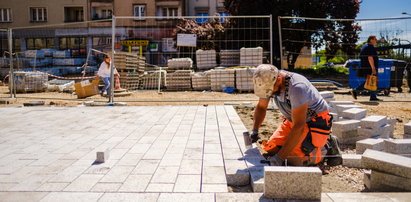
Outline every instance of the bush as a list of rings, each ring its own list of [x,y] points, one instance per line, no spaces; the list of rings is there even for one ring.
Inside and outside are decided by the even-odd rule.
[[[343,67],[339,66],[338,67],[327,65],[322,64],[318,65],[314,65],[310,68],[304,68],[306,69],[301,68],[297,68],[293,71],[304,75],[320,76],[323,76],[337,74],[348,74],[349,71],[348,68]]]

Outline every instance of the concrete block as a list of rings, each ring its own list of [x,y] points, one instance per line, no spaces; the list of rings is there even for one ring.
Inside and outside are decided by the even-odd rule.
[[[360,124],[361,128],[377,129],[378,128],[382,127],[387,124],[387,117],[385,116],[375,115],[371,115],[373,116],[369,116],[363,119],[361,119],[361,123]]]
[[[95,162],[98,163],[103,163],[108,160],[109,156],[109,149],[107,149],[103,152],[97,152],[96,154],[96,158]]]
[[[390,153],[402,155],[411,157],[411,139],[392,139],[388,140],[385,140],[384,143],[384,151]]]
[[[404,134],[406,134],[411,135],[411,121],[406,124],[404,124]]]
[[[362,168],[362,162],[361,164],[362,155],[354,154],[342,154],[343,163],[343,167],[344,166],[352,168]]]
[[[352,109],[348,109],[342,112],[341,116],[345,119],[349,119],[360,120],[366,117],[367,110],[366,109],[358,108],[350,108]]]
[[[250,177],[251,183],[250,183],[252,187],[254,193],[255,192],[264,192],[264,167],[256,167],[251,170],[250,171]]]
[[[358,136],[358,132],[357,130],[345,131],[340,131],[336,130],[338,131],[333,131],[332,134],[338,138],[340,144],[350,145],[354,145],[357,141],[362,139],[362,137]]]
[[[330,103],[330,107],[332,107],[336,108],[337,105],[354,105],[354,102],[352,101],[331,101]]]
[[[411,139],[411,134],[404,134],[403,137],[403,139]]]
[[[321,96],[325,99],[330,98],[334,98],[334,92],[332,91],[323,91],[319,92]]]
[[[335,98],[324,98],[324,100],[328,103],[332,102],[330,101],[335,101]]]
[[[337,113],[340,115],[341,115],[343,111],[354,108],[361,108],[363,107],[353,104],[349,105],[336,105],[335,108],[337,109]]]
[[[264,196],[268,198],[294,199],[307,200],[321,200],[321,181],[322,173],[320,169],[316,167],[294,167],[272,166],[266,166],[264,170]]]
[[[364,175],[363,179],[364,185],[366,188],[370,190],[371,188],[371,170],[364,170]]]
[[[387,131],[389,126],[385,126],[383,127],[373,129],[367,128],[358,128],[358,135],[365,138],[382,138],[386,136],[385,134],[387,134],[386,129]]]
[[[407,191],[411,191],[411,178],[407,178],[377,171],[373,170],[371,172],[371,187],[375,184],[384,185],[390,187],[399,189],[396,191],[402,191],[406,190]]]
[[[356,147],[356,154],[362,154],[364,153],[366,149],[370,149],[378,151],[383,151],[384,149],[384,141],[383,139],[379,139],[370,138],[358,141],[357,140]]]
[[[224,161],[225,165],[226,175],[227,181],[227,185],[236,186],[242,186],[250,184],[250,174],[244,161],[245,160],[226,160]]]
[[[411,178],[411,162],[410,158],[405,157],[398,155],[388,153],[384,152],[367,149],[364,153],[362,158],[362,162],[365,168],[366,168],[387,173],[403,177],[410,178]]]
[[[342,121],[334,122],[332,127],[332,131],[348,131],[357,130],[358,126],[360,125],[360,121],[358,120],[348,120],[346,121]]]

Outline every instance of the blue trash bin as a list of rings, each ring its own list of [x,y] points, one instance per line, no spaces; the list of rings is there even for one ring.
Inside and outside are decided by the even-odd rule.
[[[394,64],[395,63],[391,60],[386,60],[381,59],[379,60],[378,75],[377,73],[378,81],[378,90],[383,90],[385,95],[388,95],[390,91],[390,84],[391,68]],[[356,59],[358,60],[351,60],[347,61],[346,66],[349,70],[349,87],[353,89],[360,90],[364,90],[363,85],[360,85],[365,82],[366,78],[360,77],[357,76],[357,72],[360,66],[360,60]]]

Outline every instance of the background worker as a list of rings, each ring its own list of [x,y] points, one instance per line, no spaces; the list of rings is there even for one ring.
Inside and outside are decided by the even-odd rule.
[[[262,141],[262,148],[267,152],[270,165],[278,166],[283,165],[286,159],[288,165],[302,166],[303,165],[316,165],[324,160],[324,155],[333,155],[333,157],[326,158],[328,166],[338,165],[342,163],[337,141],[334,136],[330,137],[330,133],[332,122],[332,117],[328,112],[329,107],[316,88],[303,76],[295,73],[279,70],[273,65],[264,64],[258,66],[253,77],[255,94],[260,98],[255,110],[254,119],[253,132],[251,138],[254,143],[258,140],[258,129],[264,120],[267,108],[272,97],[284,117],[284,120],[267,142]]]
[[[111,91],[110,78],[111,72],[110,68],[111,60],[109,56],[107,55],[105,55],[104,60],[101,64],[98,71],[97,76],[97,78],[98,80],[100,76],[101,77],[104,83],[104,86],[100,93],[102,97],[107,90],[107,95],[110,96]],[[114,75],[120,77],[119,73],[117,71],[115,67],[114,69]]]
[[[366,78],[368,74],[369,75],[372,75],[377,76],[377,72],[379,63],[378,55],[376,50],[375,47],[377,44],[377,40],[376,36],[372,35],[368,37],[367,44],[366,44],[361,48],[360,55],[360,67],[357,72],[357,77]],[[359,86],[351,91],[351,93],[354,99],[357,99],[358,91],[358,89],[362,89],[365,83],[365,81],[363,82],[359,82]],[[370,95],[370,101],[381,101],[383,100],[377,98],[377,94],[376,91],[369,91]]]

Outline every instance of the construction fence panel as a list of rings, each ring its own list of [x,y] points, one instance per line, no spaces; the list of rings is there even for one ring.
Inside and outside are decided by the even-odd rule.
[[[9,74],[10,68],[10,62],[9,47],[9,43],[8,30],[6,29],[0,29],[0,51],[1,55],[0,60],[0,86],[2,87],[0,93],[0,98],[7,98],[12,96],[5,86],[7,85],[8,81],[8,77],[5,77]]]

